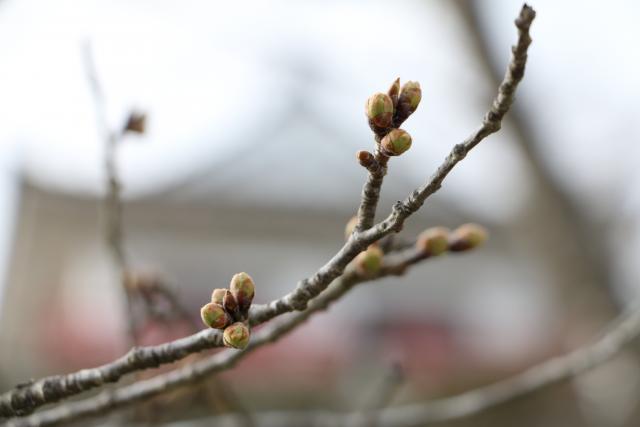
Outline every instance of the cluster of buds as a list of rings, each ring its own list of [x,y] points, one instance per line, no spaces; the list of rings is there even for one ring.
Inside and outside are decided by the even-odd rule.
[[[419,235],[416,244],[416,248],[425,255],[430,256],[438,256],[448,251],[453,252],[460,252],[473,249],[484,243],[487,239],[488,234],[485,228],[476,224],[469,223],[460,226],[453,231],[443,227],[435,227],[427,229]]]
[[[421,100],[421,89],[419,83],[410,81],[400,87],[400,81],[398,77],[393,83],[387,93],[377,93],[371,96],[366,102],[365,111],[370,127],[376,135],[379,150],[386,156],[399,156],[410,148],[412,142],[411,135],[399,127],[417,108]]]
[[[201,309],[201,317],[204,323],[209,327],[224,330],[223,339],[226,346],[239,349],[244,349],[248,345],[250,337],[250,333],[246,323],[248,317],[249,311],[255,292],[255,285],[251,277],[246,273],[242,272],[234,275],[231,280],[229,289],[223,288],[214,289],[211,298],[211,302],[205,305]]]

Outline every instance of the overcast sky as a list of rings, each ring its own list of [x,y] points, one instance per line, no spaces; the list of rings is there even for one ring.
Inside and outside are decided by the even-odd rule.
[[[224,161],[260,141],[260,136],[302,99],[310,114],[327,123],[347,140],[349,155],[371,142],[363,117],[363,103],[370,93],[385,89],[396,76],[421,82],[425,96],[418,117],[405,125],[415,138],[412,154],[397,161],[407,181],[417,184],[434,169],[452,145],[474,129],[486,108],[485,97],[495,90],[473,54],[467,29],[451,5],[444,1],[383,2],[379,1],[249,1],[227,2],[191,1],[67,1],[5,0],[0,5],[0,258],[5,260],[17,201],[17,175],[22,175],[38,185],[73,194],[101,194],[103,186],[102,145],[97,132],[95,110],[83,65],[82,46],[89,41],[106,96],[108,120],[115,127],[133,106],[150,112],[149,133],[126,141],[119,155],[128,197],[154,193]],[[637,2],[563,2],[533,1],[538,12],[526,80],[517,99],[540,134],[552,164],[564,173],[566,184],[584,196],[585,202],[601,215],[621,214],[633,220],[640,208],[639,136],[640,98],[639,7]],[[528,192],[527,171],[508,126],[451,176],[442,197],[464,201],[480,216],[500,221],[519,209]],[[505,64],[516,33],[512,23],[521,2],[495,0],[482,3],[481,16],[497,58]],[[640,248],[638,226],[631,240]],[[303,144],[292,130],[291,144]],[[269,198],[263,191],[250,196]],[[286,149],[276,154],[287,157]]]

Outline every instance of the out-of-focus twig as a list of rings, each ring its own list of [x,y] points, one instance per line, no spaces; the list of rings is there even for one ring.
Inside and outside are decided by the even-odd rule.
[[[136,316],[132,293],[128,287],[125,277],[128,270],[128,259],[125,251],[122,221],[122,208],[121,195],[122,187],[118,173],[116,160],[117,150],[122,134],[121,130],[115,131],[111,130],[107,120],[104,93],[97,72],[90,44],[87,42],[83,47],[83,55],[85,70],[93,95],[97,122],[104,145],[104,164],[106,176],[106,184],[107,192],[104,202],[104,210],[106,218],[105,237],[106,241],[119,275],[126,301],[127,325],[127,330],[130,341],[134,344],[138,342]]]
[[[377,383],[370,386],[365,393],[365,399],[360,410],[360,418],[356,413],[353,417],[349,426],[358,427],[373,427],[377,426],[377,416],[379,411],[388,406],[396,395],[405,380],[405,375],[401,365],[397,363],[393,363],[389,368],[383,372],[382,378],[377,378]]]

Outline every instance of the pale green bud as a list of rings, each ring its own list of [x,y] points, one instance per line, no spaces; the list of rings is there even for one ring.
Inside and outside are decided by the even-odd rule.
[[[222,306],[223,304],[223,300],[225,293],[228,289],[218,288],[212,292],[211,301],[212,302]]]
[[[242,272],[234,275],[230,283],[230,289],[231,293],[237,302],[239,308],[241,312],[248,310],[253,300],[255,293],[255,285],[253,279],[246,273]]]
[[[355,265],[358,272],[365,276],[372,276],[378,273],[382,266],[383,252],[376,244],[368,246],[367,250],[360,253],[355,259]]]
[[[201,317],[205,325],[217,329],[224,329],[230,322],[230,318],[222,306],[214,303],[209,303],[201,308]]]
[[[406,151],[410,148],[412,143],[412,139],[409,133],[401,129],[393,129],[383,138],[380,144],[384,154],[390,156],[396,156],[400,155]]]
[[[488,233],[485,228],[477,224],[469,223],[460,226],[450,234],[449,241],[449,250],[456,252],[469,250],[477,247],[484,243],[488,237]]]
[[[442,227],[433,227],[422,232],[418,237],[416,244],[416,248],[422,252],[431,256],[437,256],[447,251],[449,246],[449,229]]]
[[[242,349],[246,348],[249,343],[250,339],[250,334],[249,330],[245,324],[241,322],[236,322],[229,326],[224,330],[223,337],[223,341],[226,346],[237,349]]]
[[[376,93],[369,98],[366,103],[365,113],[371,123],[379,128],[387,128],[391,125],[393,118],[393,111],[394,113],[393,103],[389,95],[382,93]]]

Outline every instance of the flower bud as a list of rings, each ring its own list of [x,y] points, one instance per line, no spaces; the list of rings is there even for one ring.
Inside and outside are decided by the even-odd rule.
[[[366,250],[358,255],[355,260],[355,265],[358,272],[365,276],[372,276],[378,273],[382,267],[383,251],[376,245],[370,245]]]
[[[228,289],[217,288],[212,292],[211,301],[212,302],[222,306],[223,304],[223,300],[225,293]]]
[[[241,322],[236,322],[229,326],[224,330],[223,337],[223,341],[226,346],[231,348],[242,349],[246,348],[249,343],[250,338],[250,334],[249,330],[245,324]]]
[[[348,222],[345,227],[344,234],[345,232],[345,240],[348,240],[351,235],[355,229],[355,228],[357,224],[358,220],[357,216],[353,216]]]
[[[201,317],[204,323],[208,326],[212,328],[219,329],[223,329],[230,323],[230,319],[223,307],[217,304],[213,303],[209,303],[201,308]]]
[[[240,311],[245,311],[249,309],[255,294],[255,285],[253,279],[246,273],[242,272],[234,275],[231,280],[230,285],[230,290],[239,307]]]
[[[238,309],[238,303],[236,299],[232,293],[228,290],[225,290],[225,292],[223,296],[223,303],[222,305],[225,310],[225,311],[231,315],[235,314]]]
[[[411,147],[412,139],[410,135],[405,131],[401,129],[393,129],[382,139],[381,144],[381,148],[384,154],[390,156],[396,156],[400,155],[406,151]]]
[[[367,100],[365,109],[366,115],[371,123],[375,126],[382,129],[387,128],[391,125],[393,118],[393,104],[389,95],[382,93],[376,93]]]
[[[398,102],[398,100],[400,89],[400,78],[397,78],[392,84],[387,93],[391,99],[394,107],[395,108]]]
[[[132,111],[130,114],[124,127],[123,132],[130,132],[134,133],[143,134],[146,129],[146,125],[147,117],[145,113],[137,111]]]
[[[416,244],[416,248],[426,254],[432,256],[437,256],[447,251],[449,247],[449,229],[442,227],[433,227],[422,232],[418,237]]]
[[[485,242],[488,238],[488,234],[485,228],[477,224],[469,223],[470,224],[465,224],[459,227],[450,234],[449,239],[449,250],[456,252],[469,250],[477,247]]]
[[[361,166],[367,168],[372,165],[375,161],[375,158],[373,154],[368,151],[363,150],[356,152],[356,156]]]
[[[412,114],[417,108],[421,100],[421,92],[420,83],[409,81],[402,86],[398,100],[394,123],[398,126]]]

